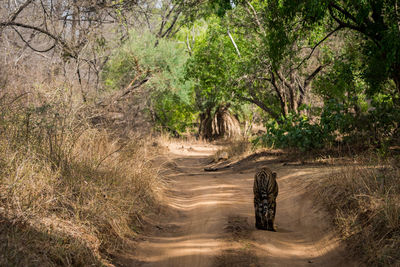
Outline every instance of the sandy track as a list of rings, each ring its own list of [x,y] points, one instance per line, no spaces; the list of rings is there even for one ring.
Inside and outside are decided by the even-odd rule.
[[[307,188],[311,180],[330,172],[328,168],[305,166],[284,166],[274,157],[243,162],[231,168],[213,172],[203,172],[208,157],[217,147],[202,145],[171,145],[169,168],[166,174],[170,179],[169,188],[165,202],[168,208],[152,218],[155,223],[138,244],[133,255],[126,256],[122,265],[139,266],[296,266],[357,266],[347,260],[344,250],[333,234],[328,223],[327,215],[310,197]],[[254,219],[252,186],[255,169],[261,166],[267,166],[277,172],[280,191],[277,201],[277,213],[276,218],[277,232],[255,230]]]

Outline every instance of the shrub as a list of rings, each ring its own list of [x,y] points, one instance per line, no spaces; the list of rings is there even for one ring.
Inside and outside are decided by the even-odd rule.
[[[268,132],[264,135],[255,139],[253,143],[257,145],[258,144],[265,146],[283,148],[297,148],[303,151],[322,148],[326,143],[332,140],[331,132],[322,127],[316,123],[312,123],[308,117],[304,115],[299,115],[289,114],[288,116],[277,121],[275,120],[270,120],[266,126]]]
[[[254,144],[260,144],[266,146],[282,148],[296,148],[302,151],[325,148],[340,143],[349,145],[353,147],[368,147],[372,146],[381,150],[386,148],[391,144],[395,144],[400,137],[399,123],[400,119],[400,113],[394,102],[397,100],[389,96],[381,95],[377,95],[371,102],[371,106],[368,110],[355,112],[352,106],[345,103],[341,103],[334,99],[326,100],[320,115],[313,118],[314,122],[308,117],[304,115],[292,114],[278,120],[270,120],[266,126],[267,130],[266,134],[254,140]]]
[[[107,90],[120,90],[127,87],[133,81],[138,81],[146,77],[150,77],[149,81],[144,85],[147,92],[148,102],[148,109],[157,125],[175,134],[180,134],[185,132],[186,128],[192,125],[194,120],[194,114],[193,105],[194,99],[191,81],[184,79],[184,69],[188,56],[183,46],[174,40],[159,39],[156,47],[157,37],[149,32],[140,33],[132,30],[130,37],[120,49],[116,50],[107,64],[102,74],[103,81]]]

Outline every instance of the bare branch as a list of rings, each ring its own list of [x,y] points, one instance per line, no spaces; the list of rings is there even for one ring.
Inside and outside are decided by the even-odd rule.
[[[240,52],[231,34],[230,33],[229,29],[228,28],[227,33],[233,45],[236,50],[237,53],[240,59],[241,55]]]
[[[173,5],[168,12],[166,16],[162,15],[161,14],[162,20],[158,34],[158,36],[162,36],[163,35],[163,31],[164,27],[166,24],[171,15],[177,6],[178,5]]]
[[[192,53],[192,50],[189,39],[189,34],[187,34],[186,37],[186,43],[185,41],[187,48],[188,52],[191,57]]]
[[[281,105],[282,112],[283,110],[284,112],[284,107],[286,99],[285,98],[284,92],[281,91],[278,87],[276,83],[276,80],[275,75],[273,71],[270,71],[271,77],[271,83],[280,101]],[[284,116],[286,116],[285,112],[284,114],[283,112]]]
[[[44,34],[53,39],[56,43],[60,43],[63,47],[66,50],[71,53],[71,57],[76,58],[76,56],[75,54],[70,48],[65,41],[51,33],[45,30],[35,26],[25,24],[12,21],[8,21],[10,22],[0,22],[0,26],[6,27],[7,26],[15,26],[28,29],[34,30]]]
[[[266,34],[265,30],[260,22],[260,20],[258,18],[257,13],[253,6],[250,2],[246,0],[246,4],[249,6],[252,11],[257,24],[261,31],[264,35]]]
[[[17,34],[24,43],[31,49],[36,52],[43,53],[47,52],[51,50],[56,46],[56,42],[54,42],[54,44],[48,48],[43,50],[40,50],[35,48],[30,45],[29,41],[26,41],[23,37],[22,35],[15,27],[11,26],[11,27]]]
[[[304,83],[304,88],[308,88],[307,87],[310,83],[315,77],[326,65],[322,65],[318,66],[305,80]]]
[[[33,2],[33,0],[28,0],[23,4],[15,11],[10,15],[9,20],[10,22],[14,21],[17,17],[29,4]]]
[[[349,12],[343,8],[332,2],[330,3],[330,7],[331,7],[335,9],[341,13],[347,18],[348,18],[353,21],[353,22],[357,24],[358,23],[355,17]]]
[[[368,33],[365,27],[348,23],[341,20],[334,14],[333,7],[334,6],[330,5],[328,7],[329,12],[331,16],[338,24],[344,28],[348,28],[356,31],[363,34],[368,37],[379,47],[381,47],[381,46],[375,36]]]
[[[162,33],[160,37],[163,38],[168,34],[169,34],[175,25],[181,13],[179,10],[174,17],[172,22],[171,23],[170,27],[163,33]]]
[[[145,78],[136,84],[128,88],[119,98],[121,98],[131,93],[133,90],[138,88],[149,80],[149,78],[151,77],[147,76]]]
[[[280,81],[288,88],[290,88],[288,89],[292,88],[292,86],[286,79],[279,71],[274,71],[274,72],[277,76]]]

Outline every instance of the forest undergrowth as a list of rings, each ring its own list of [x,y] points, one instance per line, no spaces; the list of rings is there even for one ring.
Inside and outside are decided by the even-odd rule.
[[[108,130],[94,128],[88,121],[88,107],[73,98],[72,89],[62,84],[55,84],[48,85],[38,85],[34,91],[17,94],[10,90],[0,96],[0,266],[53,266],[57,265],[70,266],[109,265],[113,253],[123,248],[127,240],[134,237],[140,226],[143,214],[151,207],[156,205],[161,186],[157,169],[152,166],[151,160],[156,148],[146,145],[151,141],[132,137],[121,139],[114,135]]]

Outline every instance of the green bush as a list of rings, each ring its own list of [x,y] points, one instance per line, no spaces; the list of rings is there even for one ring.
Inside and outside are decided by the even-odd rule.
[[[374,142],[380,146],[385,144],[389,142],[398,143],[400,136],[399,121],[400,123],[400,108],[394,103],[399,102],[399,100],[389,95],[382,94],[378,94],[373,98],[371,103],[374,108],[370,110],[368,120],[370,123],[370,132],[373,133]]]
[[[324,107],[321,114],[320,124],[323,129],[327,132],[332,132],[336,130],[339,132],[337,133],[345,134],[350,133],[354,128],[354,122],[355,120],[354,115],[348,112],[349,107],[345,104],[339,102],[335,99],[331,99],[325,102]]]
[[[380,149],[385,148],[399,140],[399,130],[400,112],[394,103],[397,100],[388,95],[376,95],[371,102],[369,110],[354,112],[354,103],[349,104],[340,102],[335,99],[327,100],[319,116],[318,113],[314,123],[309,117],[304,115],[290,114],[285,118],[278,120],[270,120],[266,126],[268,132],[264,135],[255,139],[253,143],[265,146],[283,148],[296,148],[303,151],[323,148],[339,142],[347,144],[363,146],[372,146]]]
[[[192,125],[194,118],[193,103],[194,99],[193,87],[191,81],[184,78],[185,70],[185,66],[188,56],[183,45],[174,40],[159,39],[157,44],[157,37],[149,32],[140,33],[132,30],[129,38],[124,45],[117,49],[105,66],[102,77],[106,90],[119,90],[128,86],[133,80],[137,81],[149,77],[148,82],[144,85],[149,97],[149,108],[157,125],[175,134],[184,132],[188,126]]]
[[[331,132],[324,129],[320,124],[312,123],[308,117],[304,115],[289,114],[286,118],[282,118],[279,120],[272,120],[268,122],[266,126],[267,130],[266,134],[258,138],[253,142],[256,144],[260,144],[264,146],[283,148],[297,148],[303,151],[322,148],[327,142],[332,140]]]
[[[183,101],[184,98],[175,93],[168,90],[162,91],[156,91],[152,94],[152,98],[154,102],[152,105],[154,113],[157,122],[160,127],[165,129],[175,135],[185,132],[187,128],[193,127],[193,123],[195,119],[193,108],[190,104]]]

